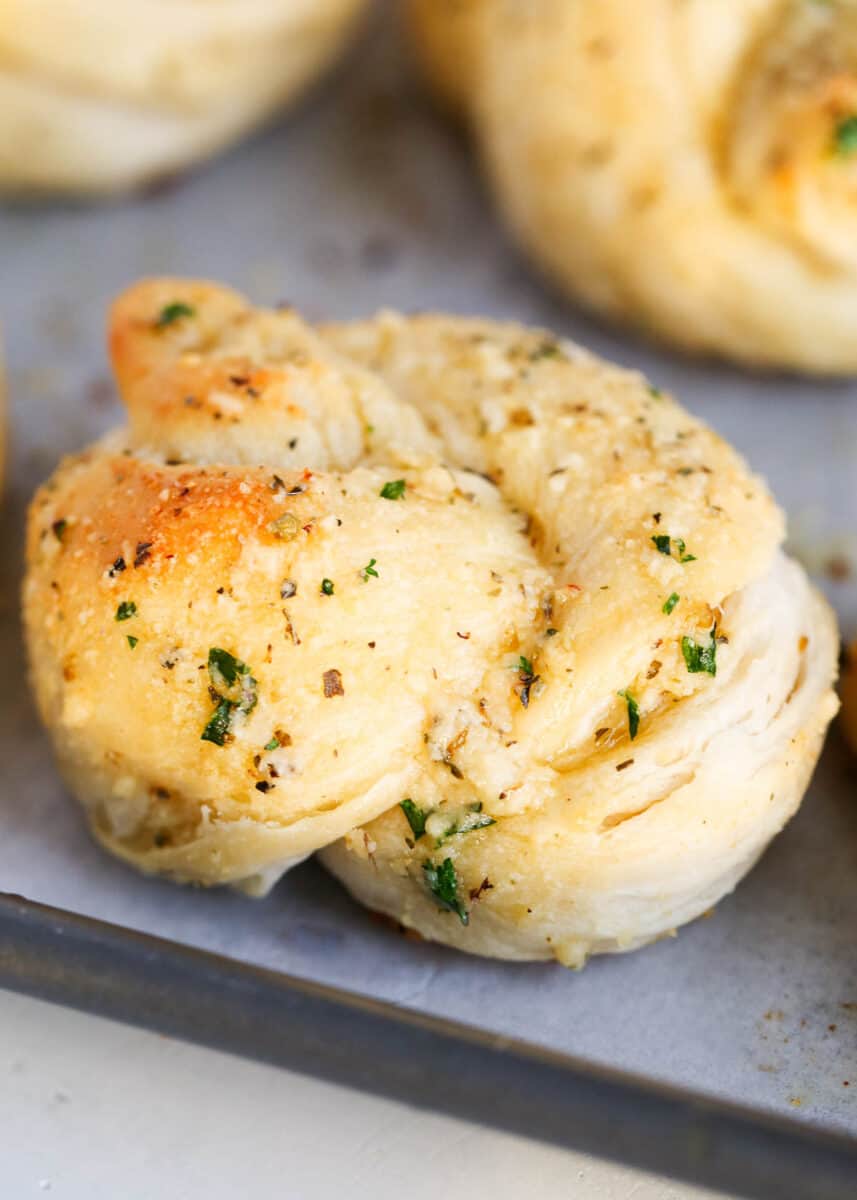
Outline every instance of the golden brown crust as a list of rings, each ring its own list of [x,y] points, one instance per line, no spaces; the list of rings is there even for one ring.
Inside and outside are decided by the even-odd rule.
[[[137,445],[150,446],[168,458],[257,464],[265,460],[275,444],[277,463],[285,467],[347,468],[391,454],[408,461],[437,456],[437,446],[417,416],[396,403],[377,378],[344,358],[291,309],[258,310],[232,290],[206,282],[164,278],[141,282],[118,299],[111,310],[108,335],[112,363],[130,418],[132,436]]]
[[[539,262],[570,294],[597,310],[692,351],[720,354],[754,364],[836,373],[857,372],[857,7],[849,0],[814,5],[803,0],[737,0],[721,5],[695,0],[678,5],[669,0],[534,0],[528,5],[486,0],[464,21],[433,0],[411,0],[412,22],[434,83],[444,92],[455,39],[462,70],[455,83],[508,221]]]

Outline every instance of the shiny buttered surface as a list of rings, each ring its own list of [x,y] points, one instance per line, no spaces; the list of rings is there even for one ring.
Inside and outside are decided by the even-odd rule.
[[[833,617],[799,567],[781,553],[782,518],[764,486],[729,447],[636,373],[619,370],[540,330],[458,317],[381,315],[370,321],[312,329],[291,310],[258,311],[233,292],[205,283],[161,279],[137,285],[115,303],[110,322],[111,353],[130,424],[62,465],[34,499],[30,515],[25,615],[34,685],[63,773],[104,846],[142,869],[182,880],[265,891],[290,864],[315,851],[358,898],[429,937],[481,954],[582,963],[590,953],[625,950],[662,935],[707,909],[735,884],[798,806],[833,711],[837,640]]]
[[[74,0],[0,0],[0,191],[108,192],[140,185],[174,173],[220,149],[297,95],[336,55],[368,0]]]
[[[857,373],[857,2],[851,0],[604,0],[409,0],[413,36],[429,75],[445,102],[467,115],[506,217],[525,245],[562,288],[594,309],[693,351],[727,356],[747,363],[833,373]]]

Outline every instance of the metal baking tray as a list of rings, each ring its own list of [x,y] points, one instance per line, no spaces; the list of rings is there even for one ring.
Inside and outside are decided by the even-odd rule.
[[[732,898],[678,936],[633,955],[594,961],[579,975],[557,966],[492,963],[400,937],[357,906],[312,862],[296,870],[264,901],[180,888],[139,877],[95,848],[59,781],[27,693],[17,612],[23,518],[28,495],[60,457],[121,420],[103,352],[104,312],[111,295],[143,273],[203,275],[233,283],[262,303],[291,300],[311,317],[350,317],[388,306],[508,316],[553,328],[614,359],[639,366],[740,447],[769,479],[792,519],[793,543],[839,610],[845,632],[857,633],[857,588],[849,566],[857,560],[857,383],[806,382],[680,359],[590,321],[553,297],[506,241],[465,142],[422,99],[388,12],[383,9],[353,58],[297,113],[225,158],[175,185],[126,202],[95,206],[49,204],[0,208],[0,308],[11,387],[12,440],[0,552],[0,649],[6,679],[0,697],[0,889],[15,896],[0,900],[0,983],[553,1140],[752,1196],[853,1198],[857,1193],[857,809],[854,766],[834,729],[802,811]]]

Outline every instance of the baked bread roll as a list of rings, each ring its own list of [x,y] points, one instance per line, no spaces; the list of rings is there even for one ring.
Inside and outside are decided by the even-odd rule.
[[[728,0],[688,0],[680,5],[670,0],[529,0],[409,0],[414,37],[430,78],[446,102],[466,112],[504,212],[516,234],[557,283],[593,310],[634,324],[687,350],[724,356],[748,363],[830,373],[857,372],[857,4],[852,0]]]
[[[214,153],[297,95],[336,55],[367,0],[124,0],[120,3],[103,0],[0,0],[0,190],[94,193],[130,188],[175,172]]]
[[[701,913],[733,886],[798,806],[835,706],[836,629],[828,607],[781,551],[783,520],[765,488],[728,446],[646,382],[539,330],[456,317],[383,315],[367,322],[310,329],[292,311],[262,312],[211,284],[164,280],[137,285],[113,308],[110,348],[130,424],[63,465],[34,498],[29,521],[25,622],[36,695],[65,776],[104,845],[143,870],[262,892],[294,861],[314,850],[359,899],[433,938],[482,954],[581,963],[589,953],[631,948]]]

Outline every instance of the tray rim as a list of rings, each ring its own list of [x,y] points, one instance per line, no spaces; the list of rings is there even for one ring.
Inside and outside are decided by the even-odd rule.
[[[852,1200],[857,1191],[857,1138],[819,1130],[733,1102],[721,1100],[418,1011],[9,894],[0,892],[0,987],[364,1091],[672,1177],[753,1200]]]

